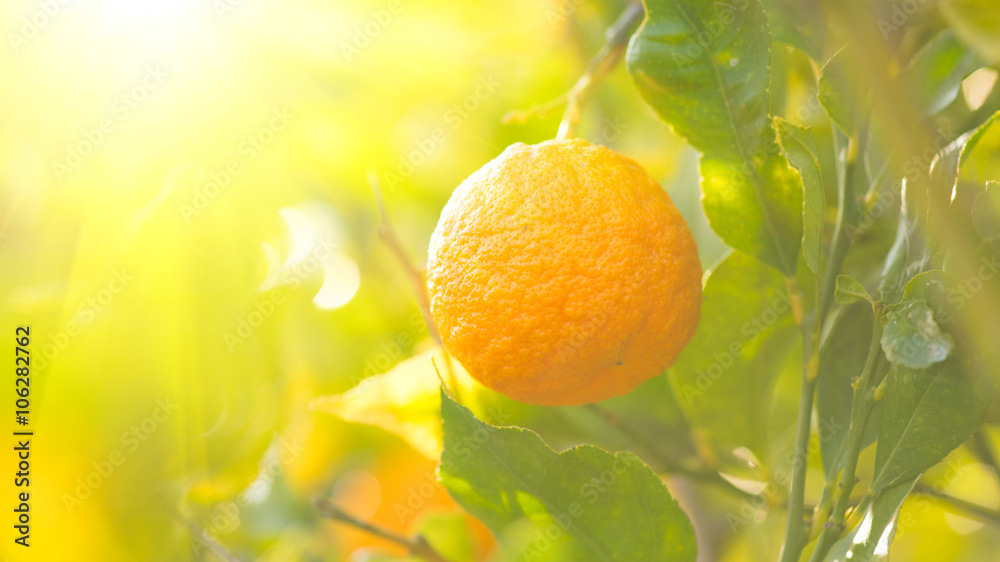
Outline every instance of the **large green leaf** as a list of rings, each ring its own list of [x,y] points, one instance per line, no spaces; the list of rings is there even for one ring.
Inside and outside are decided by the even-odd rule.
[[[705,282],[700,324],[694,337],[679,357],[669,375],[681,406],[687,414],[695,433],[718,454],[725,455],[740,446],[749,448],[760,458],[766,458],[766,421],[770,407],[773,382],[793,345],[798,341],[787,291],[782,275],[739,252],[732,252],[712,268]]]
[[[875,497],[858,526],[833,546],[825,559],[825,562],[883,562],[888,560],[889,548],[895,533],[896,521],[899,510],[916,483],[918,477],[914,477],[884,489]]]
[[[832,478],[840,468],[841,460],[846,451],[844,446],[850,424],[853,396],[852,379],[861,376],[872,337],[873,317],[871,306],[866,302],[859,302],[845,308],[837,318],[830,333],[824,341],[821,352],[816,403],[819,426],[820,450],[824,472],[828,479]],[[874,425],[870,419],[869,428]]]
[[[992,380],[979,371],[963,348],[963,341],[957,340],[955,352],[946,360],[923,369],[912,369],[902,364],[894,364],[888,375],[872,486],[872,490],[878,491],[919,474],[941,461],[947,454],[971,436],[983,420],[993,398]],[[952,316],[945,307],[948,291],[955,284],[947,275],[937,271],[931,271],[917,276],[907,284],[902,300],[923,300],[933,308],[935,317],[947,319]]]
[[[820,274],[820,266],[825,207],[825,192],[819,154],[811,130],[791,124],[777,116],[774,121],[779,143],[788,161],[799,173],[803,187],[803,221],[802,247],[804,262],[814,274]]]
[[[939,462],[951,451],[971,436],[984,418],[992,396],[992,390],[988,380],[971,376],[964,371],[956,357],[923,370],[916,370],[900,365],[894,365],[889,374],[875,466],[875,475],[872,485],[873,490],[879,490],[921,473]]]
[[[468,410],[441,392],[441,404],[444,432],[444,448],[439,469],[439,479],[454,498],[499,536],[524,525],[532,527],[525,540],[514,546],[507,559],[546,560],[602,561],[637,560],[694,561],[698,555],[692,526],[660,478],[636,456],[627,452],[612,454],[596,447],[584,445],[558,453],[548,447],[535,432],[518,427],[495,427],[481,422]]]
[[[643,99],[680,135],[703,154],[701,165],[703,204],[710,225],[727,244],[752,255],[790,275],[794,275],[801,238],[801,182],[777,151],[768,115],[770,39],[766,16],[759,0],[748,0],[732,4],[703,2],[695,0],[646,0],[647,18],[629,43],[627,67]]]
[[[628,69],[645,101],[680,135],[701,152],[740,162],[758,157],[765,143],[768,126],[770,38],[765,14],[759,0],[744,0],[739,7],[697,0],[645,0],[647,17],[630,42],[627,57]]]
[[[701,159],[703,207],[710,225],[723,241],[733,247],[759,259],[789,276],[793,276],[802,236],[802,185],[800,179],[781,154],[769,156],[760,169],[748,176],[745,169],[728,160],[705,156]]]
[[[970,74],[983,65],[977,56],[966,49],[951,30],[945,30],[934,37],[915,55],[909,66],[897,78],[901,83],[900,91],[906,91],[912,95],[915,107],[920,115],[925,116],[938,112],[948,106],[959,94],[962,81]]]
[[[973,49],[986,61],[991,64],[1000,61],[1000,12],[997,8],[995,0],[942,0],[939,4],[941,12],[961,39]]]

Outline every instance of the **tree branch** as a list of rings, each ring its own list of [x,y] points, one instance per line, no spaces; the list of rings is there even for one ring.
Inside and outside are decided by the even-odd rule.
[[[450,562],[440,554],[420,535],[413,538],[407,538],[382,528],[360,520],[344,512],[331,502],[323,499],[315,499],[315,505],[323,516],[332,520],[349,525],[373,535],[407,548],[411,555],[420,557],[430,562]]]

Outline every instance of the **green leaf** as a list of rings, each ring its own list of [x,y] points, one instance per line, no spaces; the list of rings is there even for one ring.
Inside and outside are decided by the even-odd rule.
[[[777,150],[768,115],[770,39],[766,16],[759,0],[746,0],[732,5],[691,0],[646,0],[647,18],[629,43],[627,66],[641,96],[673,130],[703,154],[701,165],[703,204],[709,223],[726,244],[752,255],[790,276],[794,274],[801,240],[802,184]]]
[[[766,16],[759,0],[744,0],[733,5],[692,0],[645,0],[647,17],[630,42],[627,54],[628,69],[643,99],[681,136],[702,153],[739,162],[751,160],[759,155],[767,139],[770,41]]]
[[[907,282],[923,268],[926,251],[926,240],[923,232],[918,231],[916,221],[904,212],[899,215],[896,237],[892,246],[885,260],[877,293],[881,302],[888,303],[896,303],[900,301]]]
[[[767,14],[769,25],[774,40],[799,49],[815,61],[821,60],[826,33],[826,22],[822,11],[817,3],[803,2],[796,0],[762,0]]]
[[[976,368],[975,361],[962,355],[962,342],[957,342],[956,351],[944,361],[919,370],[912,369],[902,364],[894,364],[888,375],[872,487],[874,492],[920,474],[943,459],[947,454],[971,436],[983,420],[993,398],[993,382]],[[930,304],[936,317],[946,318],[950,315],[944,307],[949,289],[954,286],[948,275],[938,271],[931,271],[919,275],[909,282],[903,296],[904,301],[920,300]]]
[[[884,562],[888,560],[889,548],[895,533],[897,515],[903,503],[917,482],[918,476],[882,490],[874,499],[857,527],[835,544],[825,559],[825,562]]]
[[[477,560],[476,546],[474,536],[469,527],[470,520],[467,515],[459,511],[453,512],[433,512],[420,520],[417,532],[431,545],[434,550],[450,561],[466,561],[471,562]]]
[[[915,370],[927,368],[932,364],[944,361],[954,349],[954,342],[948,334],[944,333],[934,319],[934,312],[925,301],[903,301],[892,307],[887,316],[887,322],[881,340],[881,346],[889,361]]]
[[[801,180],[781,155],[769,156],[760,171],[747,176],[745,170],[726,160],[716,159],[706,155],[701,160],[703,207],[709,224],[722,240],[731,246],[755,257],[789,276],[794,275],[802,234],[802,193]]]
[[[839,275],[836,279],[836,286],[834,298],[837,303],[843,305],[850,305],[860,300],[864,300],[874,304],[874,301],[862,284],[858,281],[848,275]]]
[[[852,379],[862,374],[871,340],[873,324],[873,313],[869,305],[862,303],[845,308],[836,319],[830,334],[822,344],[816,403],[819,426],[820,450],[824,472],[829,481],[840,468],[842,458],[846,452],[845,445],[850,423],[853,398]],[[875,426],[874,420],[869,420],[868,428]],[[878,435],[873,431],[872,440]]]
[[[797,126],[787,122],[779,117],[775,117],[774,122],[778,140],[788,161],[799,173],[803,187],[803,220],[802,247],[804,262],[814,274],[820,274],[825,205],[825,192],[818,151],[811,129]]]
[[[859,99],[860,95],[868,90],[867,82],[856,69],[864,68],[862,56],[855,42],[850,42],[831,57],[823,67],[818,83],[818,100],[834,123],[843,131],[849,135],[853,134],[855,115],[863,100]]]
[[[742,253],[732,252],[712,268],[705,282],[700,322],[696,334],[679,357],[669,375],[679,402],[689,419],[696,436],[720,455],[725,456],[738,447],[747,447],[760,458],[767,458],[766,420],[770,409],[773,383],[792,346],[799,341],[791,312],[791,306],[784,280],[781,275]]]
[[[875,464],[875,475],[871,488],[877,491],[923,472],[941,461],[950,452],[971,436],[984,418],[992,396],[992,387],[988,380],[968,372],[956,357],[922,370],[914,370],[901,365],[894,365],[889,372]]]
[[[997,8],[995,0],[942,0],[939,5],[942,14],[962,40],[990,65],[1000,60],[1000,12]]]
[[[984,240],[1000,236],[1000,182],[987,182],[986,189],[976,197],[973,209],[973,220],[977,234]]]
[[[444,448],[439,469],[439,479],[455,499],[500,537],[512,526],[531,524],[535,531],[512,552],[533,560],[570,560],[593,561],[640,560],[694,561],[698,555],[693,528],[661,479],[635,455],[627,452],[612,454],[592,446],[583,445],[558,453],[548,447],[535,432],[517,427],[496,427],[482,423],[466,408],[441,393],[441,409],[444,425]]]
[[[929,178],[930,184],[927,188],[927,214],[926,237],[932,250],[933,265],[940,267],[945,260],[949,236],[950,222],[946,210],[951,207],[961,167],[966,160],[967,156],[983,137],[993,124],[1000,121],[1000,112],[996,112],[980,126],[961,135],[937,154],[931,164]]]
[[[949,204],[951,196],[956,184],[961,166],[965,162],[967,155],[979,142],[991,126],[1000,120],[1000,112],[996,112],[980,126],[961,135],[936,155],[931,164],[930,173],[934,194],[940,204]]]
[[[968,51],[960,42],[952,30],[944,30],[931,39],[914,57],[909,67],[902,72],[897,79],[902,83],[899,90],[909,92],[914,98],[914,107],[921,116],[931,115],[945,108],[955,100],[960,91],[962,81],[983,64],[976,55]]]
[[[461,394],[474,400],[479,411],[489,411],[490,416],[501,421],[513,415],[503,407],[489,407],[483,397],[497,396],[471,378],[465,370],[440,347],[435,347],[418,355],[399,362],[388,372],[363,379],[360,383],[343,394],[316,397],[310,404],[310,409],[323,412],[347,421],[375,426],[398,435],[416,450],[430,459],[439,459],[442,443],[438,394],[440,389],[439,369],[451,373],[450,380]]]

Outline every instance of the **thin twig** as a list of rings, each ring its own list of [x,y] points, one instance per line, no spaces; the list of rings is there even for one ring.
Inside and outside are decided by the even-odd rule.
[[[532,116],[543,115],[561,105],[566,105],[556,138],[562,139],[574,137],[576,126],[581,117],[583,107],[597,85],[613,70],[624,54],[629,39],[640,23],[645,13],[642,3],[634,0],[625,9],[616,21],[605,32],[605,44],[597,54],[590,60],[584,73],[569,91],[548,102],[534,105],[527,109],[508,111],[501,120],[505,123],[515,122],[522,123]]]
[[[241,561],[224,546],[208,534],[206,530],[196,523],[189,522],[189,530],[194,538],[203,544],[210,551],[220,559],[226,562],[239,562]]]
[[[430,562],[450,562],[440,554],[419,534],[414,538],[408,538],[382,528],[360,520],[346,513],[329,501],[322,499],[316,499],[314,503],[323,516],[332,520],[349,525],[373,535],[407,548],[411,555],[420,557]]]
[[[566,95],[566,106],[556,138],[561,139],[572,138],[575,134],[576,126],[581,119],[583,107],[598,84],[613,70],[624,54],[629,38],[638,26],[645,14],[643,6],[640,2],[630,2],[616,21],[606,32],[606,42],[599,52],[589,62],[586,70]]]
[[[1000,525],[1000,511],[982,506],[937,490],[932,487],[918,483],[914,488],[913,493],[927,495],[940,499],[945,503],[958,510],[962,511],[983,521],[996,525]]]
[[[179,524],[186,528],[190,534],[192,539],[202,545],[219,559],[225,562],[241,562],[239,558],[234,555],[223,545],[211,536],[202,526],[186,517],[179,511],[175,505],[168,501],[166,497],[161,495],[159,503],[164,510]]]
[[[802,378],[798,415],[796,425],[795,452],[789,489],[786,531],[780,561],[785,562],[798,561],[802,548],[806,545],[805,506],[805,489],[807,469],[808,446],[811,433],[811,421],[819,367],[820,314],[819,295],[817,295],[815,308],[811,321],[805,318],[803,294],[794,278],[786,278],[789,294],[796,312],[795,319],[800,328],[803,340],[803,353]],[[815,284],[817,293],[821,290],[818,276]]]
[[[705,468],[695,468],[685,467],[664,455],[661,451],[638,430],[620,419],[620,417],[596,404],[590,404],[585,407],[605,420],[608,424],[627,438],[644,449],[656,459],[666,473],[688,477],[694,480],[712,484],[717,486],[724,491],[742,499],[754,497],[754,495],[739,488],[721,476],[718,472]]]
[[[389,219],[381,192],[377,175],[373,170],[367,176],[377,204],[380,222],[378,228],[379,236],[389,248],[408,276],[419,307],[432,337],[440,346],[442,341],[438,330],[431,315],[426,283],[422,274],[411,262],[407,256],[402,244]]]
[[[866,426],[876,402],[872,394],[874,373],[878,358],[881,354],[880,341],[883,329],[881,318],[883,311],[880,307],[874,307],[873,334],[865,366],[856,386],[852,403],[851,422],[848,432],[848,447],[844,465],[837,487],[837,496],[828,522],[825,523],[809,562],[817,562],[823,560],[829,550],[845,528],[844,522],[852,491],[857,481],[856,472],[858,461],[864,442],[864,434]]]
[[[443,377],[435,359],[432,356],[431,361],[443,390],[448,397],[460,404],[463,403],[460,393],[460,389],[451,362],[451,357],[447,350],[442,347],[442,351],[445,355],[445,360],[448,376],[448,381]]]
[[[536,116],[544,118],[548,112],[557,108],[565,104],[567,100],[567,94],[564,93],[559,96],[542,104],[535,104],[526,109],[511,110],[505,113],[500,122],[505,124],[514,123],[523,124],[530,118]]]
[[[988,433],[988,429],[980,428],[973,436],[970,446],[980,459],[989,465],[997,476],[1000,481],[1000,459],[994,446],[991,438]]]

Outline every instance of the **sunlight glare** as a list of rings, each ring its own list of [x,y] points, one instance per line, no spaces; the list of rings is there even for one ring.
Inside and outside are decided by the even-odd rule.
[[[344,306],[353,298],[360,286],[360,272],[356,263],[349,257],[337,251],[324,264],[324,283],[319,291],[312,300],[318,308],[330,310]]]

